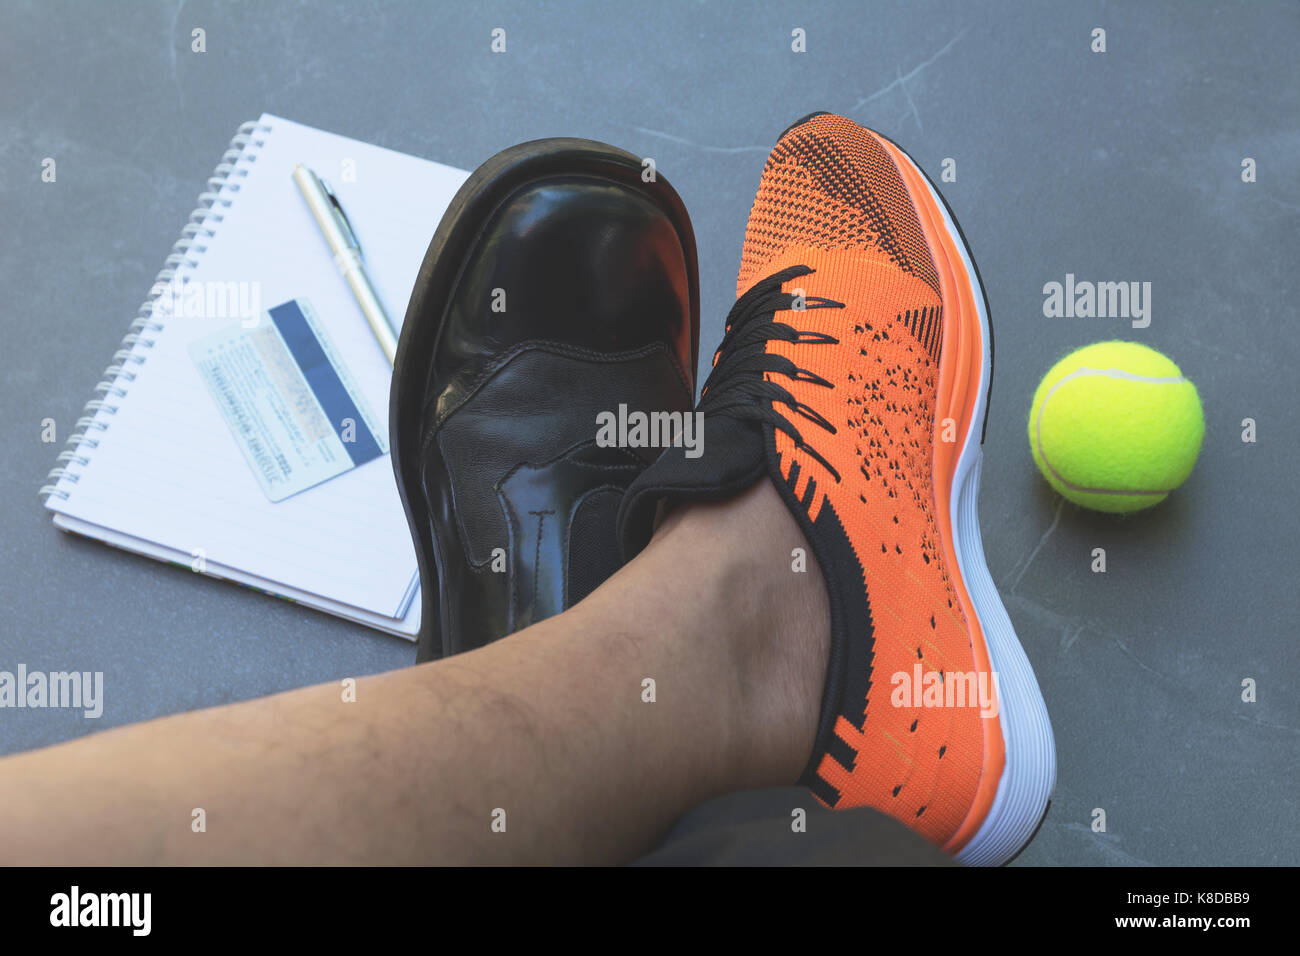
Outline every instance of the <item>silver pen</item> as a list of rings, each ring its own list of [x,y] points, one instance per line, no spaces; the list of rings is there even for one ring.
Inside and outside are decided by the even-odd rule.
[[[316,174],[302,164],[296,164],[292,172],[293,179],[301,192],[331,251],[336,265],[347,280],[365,317],[390,364],[394,361],[397,345],[397,337],[380,300],[364,268],[359,242],[335,194]]]

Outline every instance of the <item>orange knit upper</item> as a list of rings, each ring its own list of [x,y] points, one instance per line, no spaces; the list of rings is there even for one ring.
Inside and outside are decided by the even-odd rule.
[[[815,429],[780,403],[776,407],[840,473],[840,483],[779,429],[775,436],[783,477],[798,462],[795,496],[801,500],[809,478],[815,478],[816,492],[806,507],[811,520],[828,501],[843,525],[859,563],[874,630],[874,655],[862,724],[840,716],[834,732],[856,755],[851,771],[827,754],[817,774],[841,794],[836,806],[870,805],[886,811],[941,845],[956,833],[973,804],[983,765],[983,731],[977,707],[894,707],[890,700],[897,672],[913,676],[916,663],[925,671],[968,672],[973,669],[971,634],[943,552],[940,525],[933,476],[936,411],[944,315],[937,270],[910,195],[890,154],[871,132],[841,117],[822,114],[783,135],[767,161],[747,229],[737,284],[738,294],[784,267],[807,264],[816,272],[788,282],[783,289],[842,302],[846,308],[778,312],[775,321],[835,336],[841,344],[827,347],[771,340],[767,348],[834,384],[834,389],[781,377],[779,383],[837,427],[834,435]]]

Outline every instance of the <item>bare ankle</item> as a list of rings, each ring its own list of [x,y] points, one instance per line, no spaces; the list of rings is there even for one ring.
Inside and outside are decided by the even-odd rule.
[[[812,751],[826,673],[830,630],[829,605],[823,576],[805,538],[777,491],[767,480],[761,480],[740,495],[721,503],[689,505],[668,516],[651,545],[704,558],[703,564],[682,558],[713,585],[705,588],[713,597],[697,610],[701,626],[693,629],[725,643],[727,652],[721,663],[730,673],[718,675],[729,700],[730,732],[738,787],[791,784],[796,781]]]

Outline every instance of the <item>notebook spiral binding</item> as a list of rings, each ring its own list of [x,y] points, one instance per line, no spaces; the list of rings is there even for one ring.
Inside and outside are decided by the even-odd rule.
[[[95,386],[95,395],[86,404],[53,468],[46,475],[47,483],[37,492],[44,502],[52,496],[67,500],[68,492],[57,487],[63,479],[75,483],[80,475],[72,468],[88,466],[90,457],[84,452],[98,448],[98,439],[88,436],[90,431],[103,432],[110,427],[101,414],[114,415],[119,408],[110,399],[125,397],[127,385],[136,378],[129,365],[142,366],[148,358],[144,351],[153,346],[155,340],[148,335],[161,331],[166,317],[159,306],[159,300],[183,265],[195,266],[194,256],[206,251],[206,241],[216,234],[212,227],[225,218],[214,208],[231,206],[231,199],[221,199],[222,189],[237,192],[241,186],[232,180],[248,176],[247,163],[254,161],[264,140],[256,137],[272,129],[255,121],[242,123],[207,181],[207,189],[200,193],[184,227],[152,284],[148,297],[141,305],[104,374],[104,379]]]

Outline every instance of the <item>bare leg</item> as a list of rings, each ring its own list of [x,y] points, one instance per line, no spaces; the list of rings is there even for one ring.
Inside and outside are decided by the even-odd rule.
[[[343,702],[340,685],[326,684],[235,705],[169,717],[0,760],[0,858],[11,864],[59,863],[620,862],[644,852],[685,810],[714,795],[741,788],[793,783],[811,752],[829,645],[829,611],[821,574],[809,555],[808,573],[792,572],[791,549],[808,545],[772,486],[764,481],[727,504],[689,507],[670,517],[646,551],[576,608],[487,647],[452,659],[358,680],[355,702]],[[191,831],[193,809],[206,812],[206,833]],[[654,680],[654,702],[644,701],[646,678]],[[504,811],[505,832],[492,829],[497,810]]]

